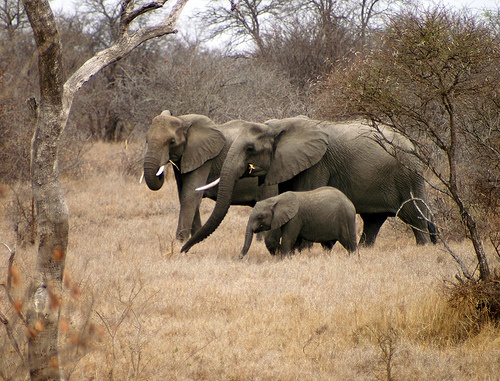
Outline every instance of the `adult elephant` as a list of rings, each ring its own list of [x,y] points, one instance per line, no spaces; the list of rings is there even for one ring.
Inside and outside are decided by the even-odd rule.
[[[324,122],[301,117],[267,121],[263,124],[255,123],[245,123],[239,136],[232,144],[222,169],[216,206],[204,226],[186,242],[180,251],[187,251],[214,231],[226,215],[236,182],[243,177],[255,176],[267,185],[279,184],[279,194],[289,190],[300,191],[311,190],[326,185],[338,188],[351,200],[364,222],[360,245],[370,246],[374,244],[380,228],[387,217],[396,215],[412,227],[417,244],[425,244],[436,239],[429,231],[434,232],[434,225],[428,223],[426,208],[423,203],[426,199],[425,184],[421,165],[413,154],[414,148],[410,142],[390,129],[385,127],[379,130],[357,121],[342,123]]]
[[[180,203],[180,210],[176,238],[182,242],[186,241],[190,235],[201,227],[201,219],[199,209],[203,196],[216,200],[217,196],[217,187],[211,188],[201,192],[195,189],[217,179],[220,175],[220,170],[229,148],[239,132],[243,121],[232,121],[218,126],[208,117],[201,115],[193,114],[174,116],[167,109],[153,119],[146,136],[147,142],[147,150],[144,160],[144,176],[147,186],[152,190],[159,190],[164,182],[164,168],[168,163],[172,163],[174,171]],[[249,177],[237,181],[234,186],[232,204],[253,206],[258,199],[261,191],[264,187],[258,187],[258,179]]]

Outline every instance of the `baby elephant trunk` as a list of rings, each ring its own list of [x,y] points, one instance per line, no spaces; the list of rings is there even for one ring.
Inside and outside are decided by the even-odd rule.
[[[252,242],[254,232],[253,231],[250,221],[249,222],[247,225],[244,245],[241,251],[239,258],[242,259],[247,253],[248,252]]]

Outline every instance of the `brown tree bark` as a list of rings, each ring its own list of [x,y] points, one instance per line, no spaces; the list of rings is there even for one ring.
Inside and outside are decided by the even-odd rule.
[[[38,51],[40,99],[31,150],[31,180],[33,196],[35,202],[38,239],[37,270],[32,288],[30,307],[27,314],[29,334],[28,339],[28,363],[32,380],[60,380],[58,353],[58,336],[59,304],[68,238],[68,211],[61,190],[58,171],[58,141],[64,127],[61,120],[62,112],[63,80],[61,43],[54,17],[48,1],[24,0],[25,8],[32,27]]]
[[[174,26],[187,0],[178,0],[168,16],[152,27],[142,28],[133,33],[129,31],[130,24],[137,18],[164,5],[166,0],[152,1],[135,9],[133,1],[128,0],[122,1],[120,32],[117,42],[109,48],[98,53],[84,64],[64,83],[62,66],[61,41],[53,13],[47,0],[22,0],[36,41],[39,74],[40,98],[31,150],[31,180],[33,196],[35,202],[38,239],[37,265],[27,313],[28,333],[28,361],[31,380],[61,380],[58,344],[58,327],[61,301],[62,281],[66,258],[69,232],[69,219],[68,210],[61,189],[58,167],[58,145],[60,137],[65,128],[74,96],[84,83],[103,68],[121,58],[143,42],[153,38],[176,32]]]

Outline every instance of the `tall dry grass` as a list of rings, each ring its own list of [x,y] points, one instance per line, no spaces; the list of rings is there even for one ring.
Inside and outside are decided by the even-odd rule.
[[[447,302],[444,287],[460,270],[441,246],[416,247],[410,232],[400,222],[392,221],[384,226],[374,249],[363,249],[351,256],[338,244],[331,253],[324,253],[318,244],[312,250],[287,258],[271,257],[261,242],[255,241],[243,262],[236,259],[243,243],[245,224],[251,209],[233,206],[217,232],[186,254],[179,254],[180,244],[174,240],[178,211],[178,200],[172,180],[156,193],[138,182],[141,150],[119,145],[97,144],[86,153],[85,164],[77,175],[64,178],[63,184],[70,213],[70,235],[61,326],[61,347],[64,370],[69,380],[456,380],[500,380],[500,329],[490,324],[477,331],[461,307],[454,307]],[[26,379],[26,369],[1,330],[0,375],[7,379]],[[16,262],[23,280],[15,291],[21,298],[28,285],[35,261],[36,247],[18,248]],[[16,242],[10,224],[10,193],[7,188],[0,199],[0,242]],[[456,242],[451,245],[471,265],[475,260],[468,242]],[[211,212],[213,201],[203,200],[203,219]],[[5,278],[7,255],[1,254],[0,274]],[[1,308],[13,315],[2,293]],[[23,330],[19,324],[17,338],[22,338]]]

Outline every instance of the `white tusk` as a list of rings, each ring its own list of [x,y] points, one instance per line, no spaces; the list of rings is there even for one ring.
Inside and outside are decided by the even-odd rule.
[[[211,188],[217,185],[220,181],[220,176],[219,178],[212,182],[208,184],[201,187],[196,188],[195,191],[203,191],[207,189]]]
[[[156,176],[161,176],[159,175],[163,174],[165,167],[163,164],[159,169],[156,174]]]
[[[141,184],[143,182],[144,178],[144,171],[142,171],[142,172],[139,183]]]

